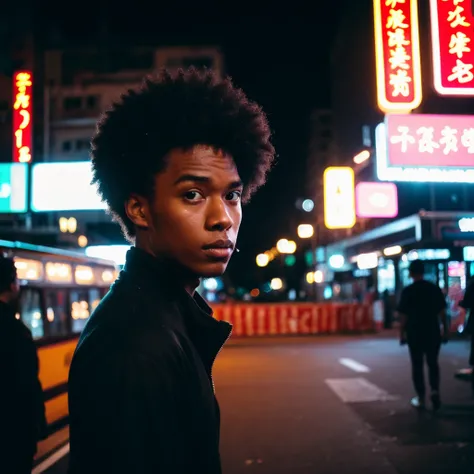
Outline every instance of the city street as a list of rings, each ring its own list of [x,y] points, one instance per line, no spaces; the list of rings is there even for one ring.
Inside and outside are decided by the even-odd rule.
[[[468,347],[465,341],[453,340],[441,350],[443,407],[437,415],[416,412],[409,404],[412,393],[407,349],[399,346],[395,333],[373,336],[355,336],[243,339],[232,341],[219,357],[215,370],[216,392],[222,408],[222,445],[223,473],[228,474],[250,473],[275,474],[352,474],[362,472],[366,474],[402,474],[471,473],[474,462],[474,401],[468,383],[453,379],[454,371],[467,365]],[[66,474],[67,459],[67,455],[43,473]]]

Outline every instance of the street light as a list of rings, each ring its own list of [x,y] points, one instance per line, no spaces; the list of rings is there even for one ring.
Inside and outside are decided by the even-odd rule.
[[[263,253],[262,254],[258,254],[256,258],[256,262],[257,266],[262,267],[264,267],[268,265],[269,261],[269,257],[267,254]]]
[[[311,238],[314,234],[314,229],[312,225],[310,224],[302,224],[298,226],[297,231],[299,238],[304,239]]]

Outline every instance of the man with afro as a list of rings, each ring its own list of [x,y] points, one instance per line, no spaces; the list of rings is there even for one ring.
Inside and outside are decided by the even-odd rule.
[[[222,275],[234,251],[242,216],[242,206],[264,182],[275,156],[268,120],[263,111],[227,78],[219,79],[213,72],[191,69],[174,73],[163,70],[157,76],[146,78],[139,89],[126,92],[100,119],[92,144],[93,179],[113,218],[121,225],[124,235],[133,245],[127,254],[126,263],[117,280],[90,318],[80,338],[71,366],[69,381],[70,436],[70,474],[116,473],[161,474],[221,473],[219,450],[220,414],[212,378],[212,367],[217,355],[231,334],[231,324],[213,319],[210,308],[195,290],[202,278]]]

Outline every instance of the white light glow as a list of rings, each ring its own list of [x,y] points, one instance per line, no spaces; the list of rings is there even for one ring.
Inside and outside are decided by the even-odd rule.
[[[31,206],[33,211],[37,212],[46,211],[100,210],[106,208],[106,204],[102,202],[97,192],[97,187],[90,184],[92,180],[92,176],[91,161],[81,162],[41,163],[33,165],[32,170]]]
[[[90,257],[99,258],[112,261],[119,265],[125,265],[126,254],[130,247],[129,245],[99,245],[97,246],[90,246],[85,249],[86,255]]]

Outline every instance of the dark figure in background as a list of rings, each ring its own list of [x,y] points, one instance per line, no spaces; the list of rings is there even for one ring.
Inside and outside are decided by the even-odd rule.
[[[471,384],[474,395],[474,279],[471,279],[466,289],[463,300],[460,302],[460,306],[466,309],[467,315],[467,321],[464,330],[464,332],[470,336],[471,347],[470,348],[469,364],[473,369],[471,376]]]
[[[91,142],[94,179],[113,216],[121,224],[124,234],[134,245],[127,254],[125,267],[107,295],[91,316],[80,338],[71,366],[69,381],[70,434],[70,473],[75,474],[176,474],[221,474],[219,447],[220,415],[212,377],[212,364],[231,333],[231,325],[212,318],[212,311],[195,290],[203,277],[215,277],[223,274],[234,250],[241,220],[242,205],[263,184],[274,157],[267,120],[260,107],[251,101],[227,79],[220,80],[211,73],[191,69],[173,74],[163,71],[156,77],[147,79],[139,90],[127,92],[100,120],[97,133]]]
[[[6,474],[22,474],[31,473],[38,440],[46,436],[46,426],[44,402],[42,388],[38,377],[39,367],[36,348],[30,331],[21,320],[16,319],[17,304],[19,296],[19,285],[13,259],[0,256],[0,372],[1,376],[0,403],[0,428],[1,432],[0,455],[0,470]]]
[[[438,359],[441,343],[447,343],[449,330],[446,317],[446,301],[441,289],[436,285],[424,279],[424,265],[422,261],[416,260],[410,264],[409,271],[414,283],[403,289],[397,309],[400,316],[400,341],[402,345],[408,344],[411,360],[413,381],[417,396],[411,400],[411,405],[422,410],[425,406],[425,399],[426,395],[424,373],[424,358],[428,366],[432,405],[435,411],[440,408],[440,396],[439,392],[440,378]],[[442,322],[443,332],[441,335],[440,326]]]

